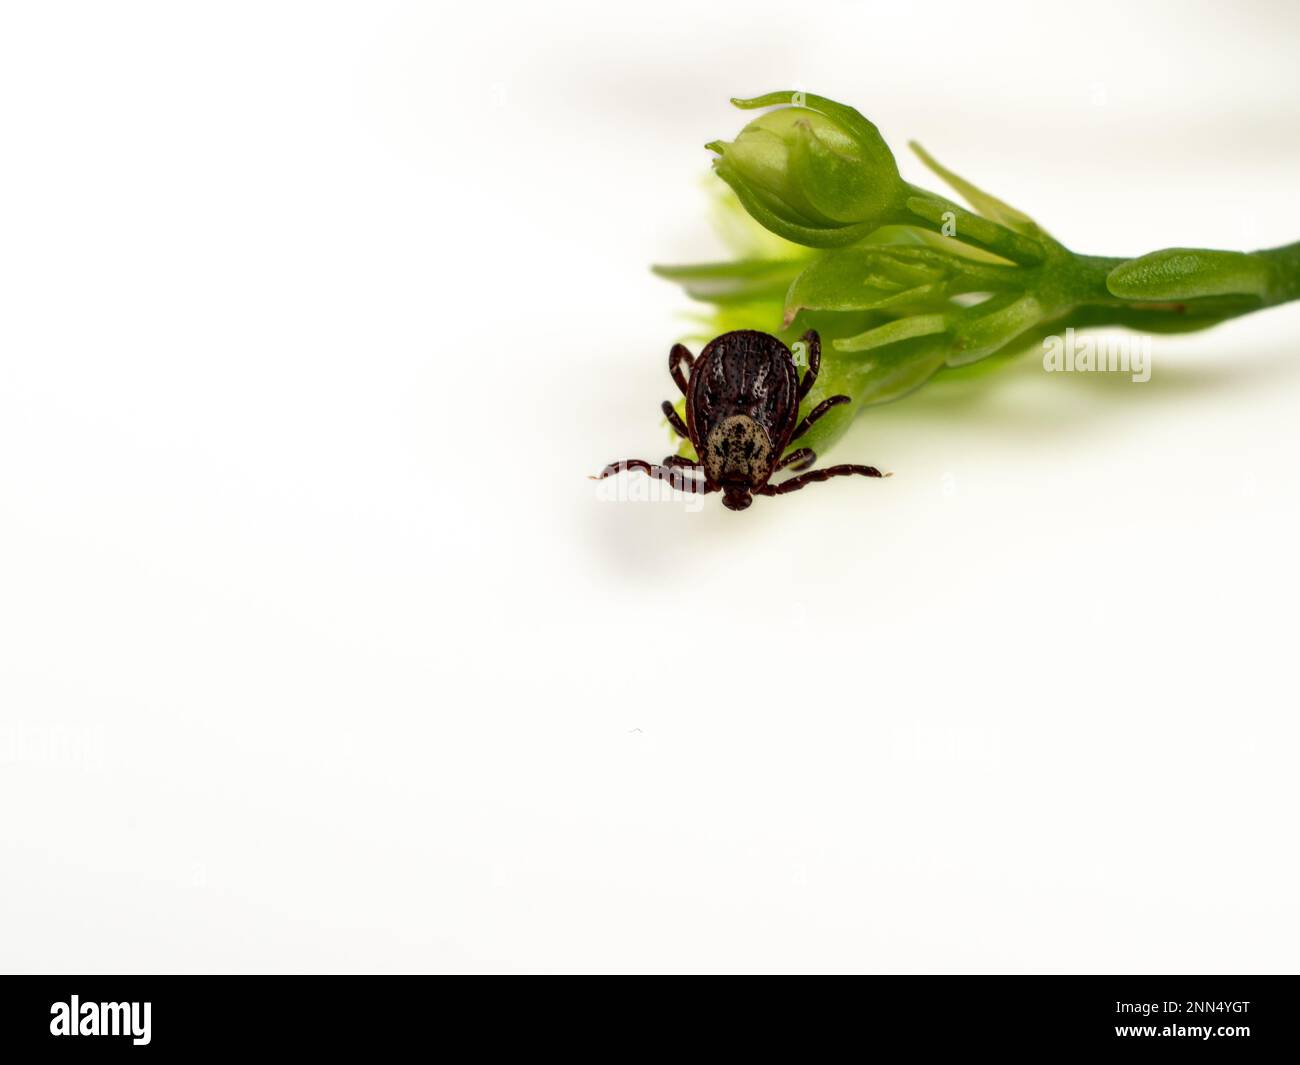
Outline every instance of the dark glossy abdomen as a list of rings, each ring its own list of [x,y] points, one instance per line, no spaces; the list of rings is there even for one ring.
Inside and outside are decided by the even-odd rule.
[[[797,414],[797,375],[790,351],[777,338],[757,331],[738,331],[722,335],[706,346],[691,373],[687,411],[689,428],[699,442],[707,476],[716,483],[761,485],[767,480],[793,428]]]
[[[688,413],[702,439],[707,437],[707,429],[734,415],[750,417],[766,430],[775,445],[782,444],[793,428],[797,411],[797,378],[792,356],[784,344],[770,335],[754,331],[738,331],[721,335],[704,348],[691,376]]]

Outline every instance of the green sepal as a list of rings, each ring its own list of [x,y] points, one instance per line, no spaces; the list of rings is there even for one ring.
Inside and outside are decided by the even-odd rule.
[[[978,212],[987,218],[1017,232],[1031,236],[1046,236],[1039,225],[1026,214],[985,192],[945,167],[936,160],[916,141],[910,141],[909,145],[913,151],[929,169],[950,185]]]

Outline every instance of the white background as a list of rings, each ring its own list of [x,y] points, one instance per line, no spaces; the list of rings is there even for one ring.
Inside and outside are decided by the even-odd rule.
[[[1295,625],[1300,479],[1300,305],[1155,345],[1153,380],[1044,373],[1035,357],[972,385],[942,382],[861,418],[833,455],[894,470],[889,482],[834,481],[744,512],[599,502],[587,475],[614,458],[664,454],[665,351],[685,330],[686,300],[646,266],[721,255],[707,216],[708,141],[744,125],[727,97],[797,87],[854,103],[882,128],[910,180],[935,185],[903,148],[910,136],[1083,251],[1130,255],[1172,244],[1250,248],[1300,239],[1300,17],[1291,3],[439,5],[433,3],[5,4],[0,31],[0,968],[21,971],[520,971],[1293,972],[1300,946]]]

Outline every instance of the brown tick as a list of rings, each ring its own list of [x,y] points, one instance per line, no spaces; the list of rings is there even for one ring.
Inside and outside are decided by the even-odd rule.
[[[800,383],[792,353],[778,338],[758,331],[742,330],[723,334],[706,345],[697,362],[683,344],[674,345],[669,354],[669,373],[687,399],[685,424],[668,400],[661,407],[674,431],[691,442],[700,461],[693,462],[672,454],[658,466],[639,459],[609,464],[600,475],[600,479],[625,470],[640,470],[685,492],[722,492],[725,507],[741,511],[751,505],[753,495],[776,496],[799,490],[808,484],[844,475],[883,476],[874,466],[839,465],[805,473],[774,485],[768,482],[776,472],[806,470],[817,458],[806,446],[787,453],[786,449],[832,408],[852,401],[845,394],[826,398],[801,421],[797,421],[799,404],[815,384],[820,364],[819,334],[810,329],[802,338],[808,349],[808,369]],[[682,375],[682,363],[691,369],[689,381]],[[687,475],[687,469],[701,472],[704,478]]]

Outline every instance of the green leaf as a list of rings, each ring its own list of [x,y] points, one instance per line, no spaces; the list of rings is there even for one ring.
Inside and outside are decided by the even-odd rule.
[[[947,359],[948,366],[960,366],[983,359],[1011,342],[1043,318],[1043,307],[1032,294],[1004,293],[963,312],[955,329],[952,349]]]
[[[1183,300],[1201,297],[1239,294],[1263,297],[1268,294],[1271,278],[1268,264],[1254,254],[1237,252],[1169,247],[1122,263],[1111,270],[1106,279],[1107,289],[1116,297],[1132,300]]]
[[[862,352],[901,341],[945,332],[949,326],[948,316],[941,314],[909,316],[846,338],[834,340],[833,345],[836,350],[843,352]]]
[[[909,146],[927,167],[950,185],[978,212],[991,220],[1016,231],[1033,236],[1043,235],[1041,228],[1028,216],[962,178],[939,163],[917,141],[910,141]]]
[[[822,255],[805,268],[793,281],[785,298],[784,322],[789,325],[801,310],[845,311],[867,309],[883,298],[922,282],[937,280],[942,276],[942,271],[922,263],[900,262],[905,275],[891,269],[891,262],[879,248],[860,246]]]
[[[747,259],[734,262],[652,267],[653,272],[660,276],[680,283],[691,298],[707,302],[722,303],[768,299],[782,300],[790,284],[804,265],[802,260]]]

